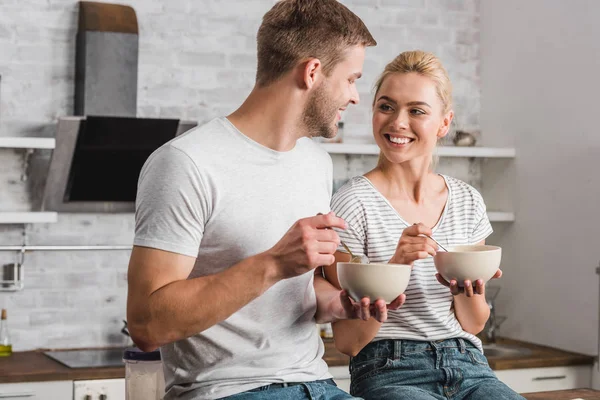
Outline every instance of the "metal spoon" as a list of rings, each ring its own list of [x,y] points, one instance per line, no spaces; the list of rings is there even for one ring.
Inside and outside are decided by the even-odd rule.
[[[369,260],[367,256],[365,255],[359,255],[355,256],[347,245],[340,239],[340,241],[342,245],[350,255],[351,256],[350,263],[359,263],[368,264]]]
[[[367,256],[365,255],[359,255],[355,256],[347,245],[340,239],[340,241],[342,245],[349,254],[351,256],[350,263],[361,263],[368,264],[369,260]],[[317,215],[323,215],[322,213],[318,213]],[[324,228],[327,229],[331,229],[329,228]]]
[[[432,237],[428,235],[422,234],[425,236],[429,238],[433,241],[443,250],[447,252],[449,251],[444,247],[436,240]]]

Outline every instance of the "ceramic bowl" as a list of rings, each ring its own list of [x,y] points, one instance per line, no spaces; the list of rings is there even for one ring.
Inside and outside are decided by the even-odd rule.
[[[491,279],[500,266],[501,258],[501,248],[496,246],[486,245],[464,245],[447,247],[448,252],[438,251],[434,257],[434,263],[437,270],[444,279],[448,282],[453,279],[457,280],[460,287],[465,280],[475,281],[480,278],[484,283]]]
[[[405,291],[409,281],[411,272],[411,266],[399,264],[385,264],[371,263],[367,264],[344,262],[337,262],[337,269],[338,279],[342,288],[348,291],[351,298],[358,302],[364,297],[369,297],[371,302],[381,297],[388,304]]]

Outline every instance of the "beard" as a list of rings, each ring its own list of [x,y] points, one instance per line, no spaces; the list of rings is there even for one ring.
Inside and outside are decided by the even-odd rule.
[[[338,132],[337,124],[332,123],[339,108],[330,97],[327,85],[323,81],[323,84],[316,88],[312,95],[309,99],[304,112],[303,122],[308,131],[310,137],[321,137],[329,139],[334,138]]]

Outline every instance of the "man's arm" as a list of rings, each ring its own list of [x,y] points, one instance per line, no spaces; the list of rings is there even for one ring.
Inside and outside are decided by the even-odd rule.
[[[149,351],[168,343],[194,335],[222,321],[263,293],[278,281],[307,273],[320,265],[332,264],[339,240],[334,230],[324,228],[345,227],[344,221],[330,214],[302,219],[296,222],[277,244],[267,251],[243,260],[220,273],[191,279],[187,279],[194,266],[196,258],[151,248],[135,246],[129,263],[127,312],[129,332],[137,346],[144,351]]]
[[[220,273],[191,279],[187,279],[195,263],[196,258],[160,250],[135,246],[129,264],[127,310],[128,328],[133,340],[142,351],[150,351],[171,342],[186,338],[204,330],[227,318],[242,307],[263,293],[279,279],[274,259],[266,254],[261,254],[248,258]]]

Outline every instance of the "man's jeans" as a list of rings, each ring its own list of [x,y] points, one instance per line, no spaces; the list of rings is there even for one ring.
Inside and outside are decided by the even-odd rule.
[[[450,339],[431,342],[404,340],[382,340],[373,342],[363,348],[359,354],[351,359],[350,367],[351,377],[351,393],[356,396],[360,396],[367,400],[435,400],[458,399],[481,400],[523,400],[524,398],[497,379],[494,373],[489,366],[486,357],[471,343],[462,339]]]
[[[339,389],[332,379],[316,381],[309,382],[285,384],[274,384],[262,387],[228,397],[225,399],[238,400],[344,400],[355,399],[360,400]]]

